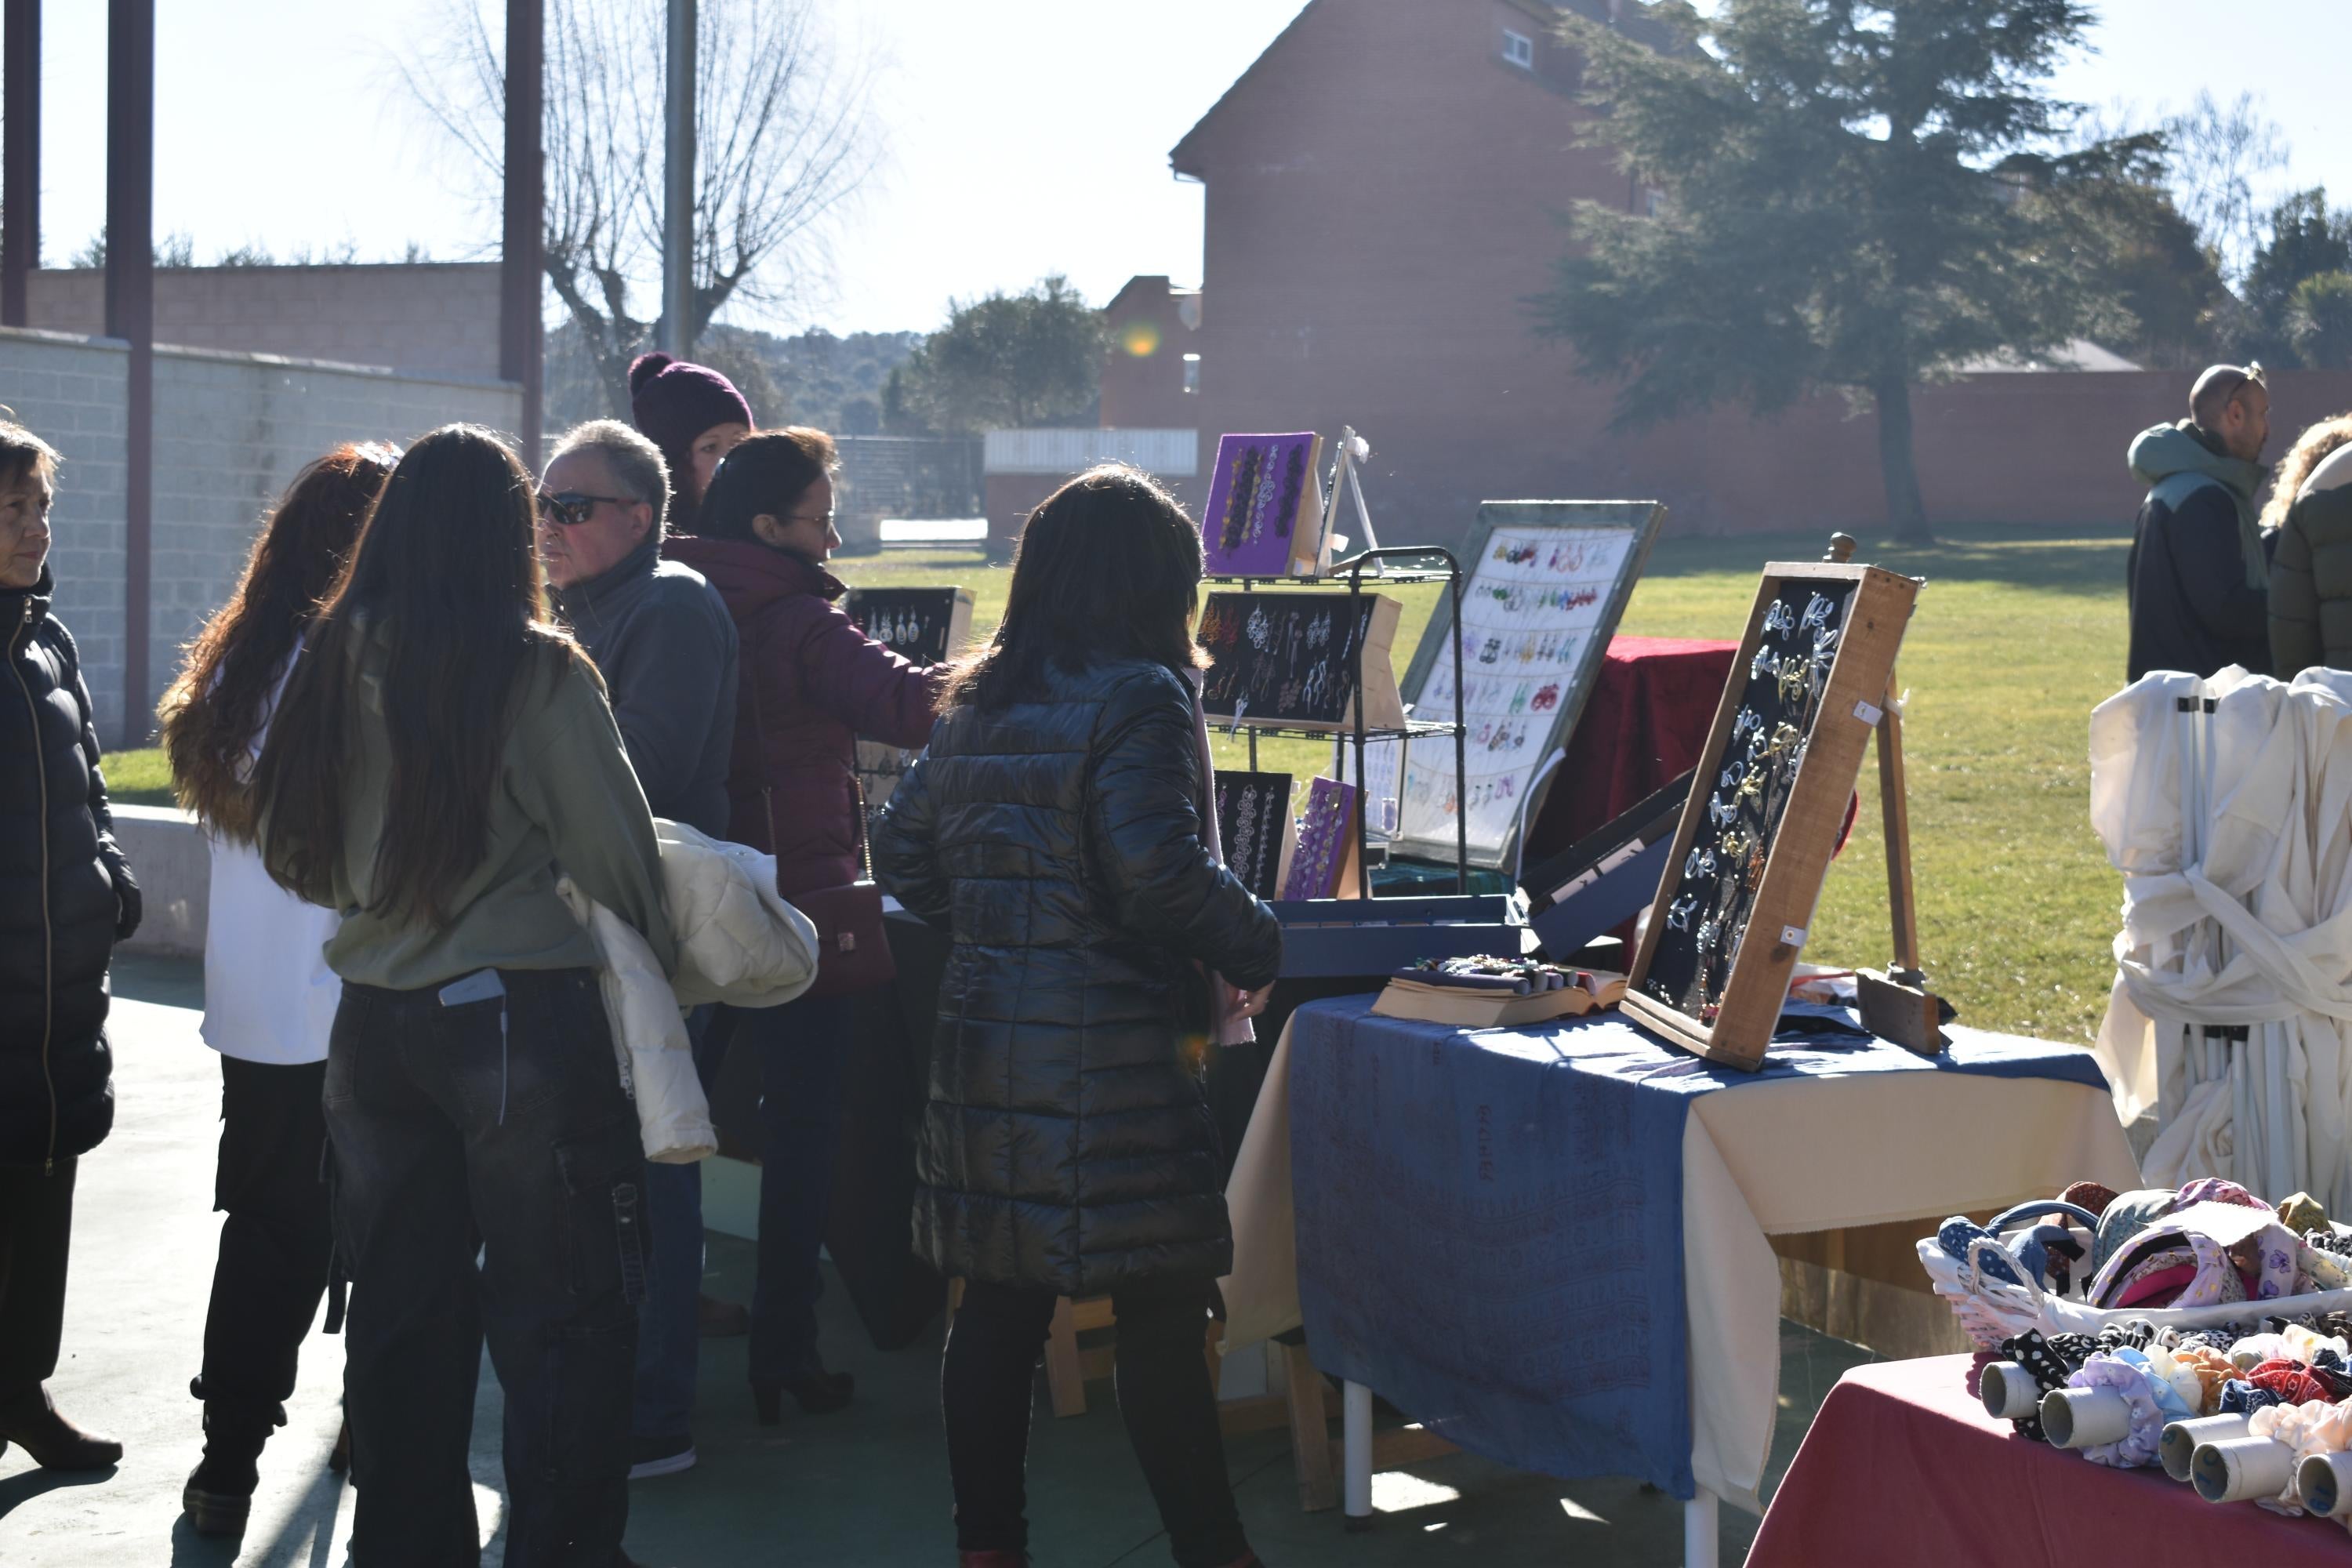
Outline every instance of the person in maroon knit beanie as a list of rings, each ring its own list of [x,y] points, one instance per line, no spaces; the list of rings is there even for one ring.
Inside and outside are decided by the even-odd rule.
[[[667,525],[672,533],[691,533],[703,492],[724,455],[757,427],[748,402],[727,376],[714,369],[655,351],[637,357],[629,367],[634,425],[660,448],[668,467],[674,490]]]

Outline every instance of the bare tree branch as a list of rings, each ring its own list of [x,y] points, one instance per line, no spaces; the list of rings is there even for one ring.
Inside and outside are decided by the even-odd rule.
[[[829,231],[877,169],[882,151],[871,112],[873,69],[869,56],[840,50],[817,22],[814,0],[700,0],[692,336],[737,299],[773,306],[807,302],[830,282]],[[545,96],[545,272],[551,287],[591,347],[615,411],[627,411],[626,364],[646,344],[658,308],[640,315],[632,300],[658,301],[662,232],[665,11],[662,0],[549,0]],[[425,125],[459,154],[463,184],[488,214],[499,209],[503,154],[504,63],[497,0],[444,0],[445,26],[422,32],[427,42],[394,60],[408,98]]]

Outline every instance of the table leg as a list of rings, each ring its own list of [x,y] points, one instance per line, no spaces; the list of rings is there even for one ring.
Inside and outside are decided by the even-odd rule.
[[[1698,1488],[1693,1499],[1685,1504],[1685,1568],[1718,1568],[1718,1498],[1705,1488]]]
[[[1345,1525],[1350,1531],[1369,1528],[1371,1521],[1372,1415],[1370,1388],[1354,1382],[1343,1382],[1343,1444]]]

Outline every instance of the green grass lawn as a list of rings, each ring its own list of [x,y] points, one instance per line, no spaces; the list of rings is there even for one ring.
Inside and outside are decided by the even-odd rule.
[[[1953,529],[1934,547],[1865,546],[1868,560],[1927,580],[1901,657],[1900,678],[1910,691],[1906,742],[1923,957],[1931,982],[1974,1026],[2083,1041],[2095,1032],[2114,970],[2108,949],[2119,912],[2120,884],[2087,824],[2086,716],[2122,683],[2126,626],[2123,574],[2127,537],[2119,533],[2056,537],[2043,530]],[[1741,633],[1764,562],[1818,558],[1824,538],[1806,538],[1674,540],[1658,546],[1621,627],[1629,634],[1730,638]],[[1874,767],[1864,763],[1861,823],[1848,852],[1832,872],[1807,952],[1816,962],[1884,966],[1890,957]],[[841,575],[864,586],[960,584],[975,593],[974,632],[985,635],[1002,616],[1009,574],[971,551],[943,548],[843,560]],[[116,799],[164,805],[171,797],[160,751],[110,755],[106,769]],[[1328,747],[1307,742],[1263,742],[1260,765],[1308,776],[1328,763]],[[1438,593],[1429,587],[1398,590],[1406,605],[1394,652],[1400,671],[1417,645]],[[1242,743],[1220,739],[1221,760],[1240,765]]]

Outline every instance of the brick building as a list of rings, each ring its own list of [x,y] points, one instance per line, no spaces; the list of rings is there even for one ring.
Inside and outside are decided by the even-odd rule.
[[[1366,484],[1387,541],[1455,538],[1483,498],[1654,496],[1669,503],[1678,533],[1881,528],[1885,515],[1873,421],[1826,397],[1766,423],[1733,406],[1634,436],[1612,432],[1612,387],[1580,375],[1571,349],[1536,335],[1529,299],[1547,289],[1567,240],[1559,218],[1580,199],[1641,211],[1652,197],[1604,149],[1580,144],[1592,113],[1577,100],[1580,58],[1551,40],[1551,23],[1568,8],[1662,43],[1665,36],[1636,0],[1312,0],[1172,150],[1174,172],[1206,185],[1202,288],[1192,294],[1139,276],[1114,300],[1101,416],[1106,426],[1194,426],[1205,474],[1220,432],[1358,428],[1374,447]],[[2128,520],[2139,498],[2122,460],[2131,433],[2186,412],[2187,375],[2131,372],[2017,371],[1966,376],[1915,395],[1918,465],[1931,516],[1938,521],[2083,524]],[[2283,433],[2352,404],[2352,374],[2294,372],[2275,378],[2275,417]],[[1148,355],[1125,346],[1138,325],[1160,346]]]

